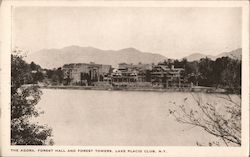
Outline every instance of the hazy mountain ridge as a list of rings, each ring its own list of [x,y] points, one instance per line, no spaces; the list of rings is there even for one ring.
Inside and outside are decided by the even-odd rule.
[[[200,53],[194,53],[186,57],[185,57],[188,61],[192,61],[199,60],[202,58],[205,58],[206,57],[211,59],[214,60],[218,58],[225,57],[229,57],[234,59],[238,59],[241,60],[242,58],[242,48],[238,48],[238,49],[228,52],[219,53],[221,54],[215,56],[202,54]]]
[[[218,58],[225,56],[224,57],[226,56],[231,58],[236,59],[242,60],[242,48],[238,48],[238,49],[228,52],[225,52],[220,54],[215,57]]]
[[[185,57],[188,61],[192,61],[199,60],[202,58],[206,58],[207,57],[213,59],[215,58],[215,56],[202,54],[200,53],[194,53],[190,55],[186,57]]]
[[[128,63],[138,64],[139,62],[144,63],[157,63],[166,59],[168,58],[159,54],[155,54],[146,52],[142,52],[134,48],[127,48],[119,50],[103,50],[92,47],[90,47],[68,46],[70,47],[65,47],[61,49],[44,49],[31,54],[27,56],[26,60],[29,62],[33,61],[38,64],[42,66],[44,68],[55,68],[63,66],[64,64],[73,63],[85,63],[94,62],[100,64],[108,64],[114,66],[112,67],[116,67],[118,64],[123,62]]]
[[[134,48],[128,48],[117,50],[102,50],[97,48],[91,47],[70,46],[60,49],[43,49],[27,56],[26,61],[30,62],[33,61],[38,64],[45,68],[55,68],[63,66],[64,64],[75,63],[85,63],[94,62],[100,64],[106,64],[114,66],[112,67],[117,67],[118,64],[123,62],[128,63],[138,64],[139,62],[144,63],[156,63],[161,62],[168,59],[168,58],[162,55],[156,53],[142,52]],[[220,57],[227,56],[236,59],[241,59],[242,55],[242,49],[240,48],[229,52],[225,52],[220,54],[216,56],[209,55],[205,55],[201,53],[195,53],[185,57],[189,61],[199,60],[206,57],[210,58],[214,60]]]

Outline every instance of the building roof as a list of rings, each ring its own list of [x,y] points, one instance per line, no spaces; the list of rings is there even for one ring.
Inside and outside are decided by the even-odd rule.
[[[111,65],[97,64],[93,63],[95,62],[91,62],[89,63],[75,63],[65,64],[64,63],[63,68],[73,68],[83,66],[90,66],[101,67],[99,66],[111,67]]]

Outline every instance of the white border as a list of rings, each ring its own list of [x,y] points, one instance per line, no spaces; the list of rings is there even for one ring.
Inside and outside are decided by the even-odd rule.
[[[1,35],[1,59],[1,108],[2,112],[1,117],[2,132],[1,139],[2,155],[5,156],[67,156],[71,155],[76,156],[129,156],[182,156],[233,156],[231,157],[240,156],[247,156],[249,153],[249,83],[249,3],[245,1],[167,1],[169,2],[163,1],[3,1],[1,8],[1,26],[3,26],[0,33]],[[32,146],[10,146],[10,61],[11,39],[11,29],[12,25],[11,20],[11,6],[54,6],[58,7],[63,6],[80,6],[78,7],[87,6],[118,7],[242,7],[242,22],[243,20],[242,29],[242,72],[242,147],[181,147],[177,146],[165,147],[158,147],[154,146],[146,147],[135,146],[131,147],[117,146],[115,147],[111,146],[99,147],[91,146]],[[158,154],[142,153],[138,154],[134,153],[117,153],[113,154],[107,153],[64,153],[17,153],[9,151],[12,148],[32,148],[36,150],[40,148],[52,149],[93,149],[97,148],[104,149],[140,149],[144,150],[155,149],[163,149],[167,151],[167,153]]]

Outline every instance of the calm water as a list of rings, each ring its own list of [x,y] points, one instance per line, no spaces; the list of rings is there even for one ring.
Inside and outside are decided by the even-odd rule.
[[[152,146],[156,145],[169,146],[189,146],[196,145],[197,141],[203,144],[208,144],[208,142],[214,140],[214,136],[208,134],[200,128],[194,127],[176,122],[172,116],[169,116],[169,111],[174,105],[183,104],[185,98],[185,102],[188,106],[194,104],[191,94],[185,93],[140,92],[128,91],[105,91],[83,90],[69,90],[47,89],[43,89],[43,95],[37,107],[46,112],[36,119],[40,124],[48,124],[53,130],[53,138],[56,145],[115,145],[126,146],[130,145],[137,146]],[[214,96],[210,95],[202,94],[206,101],[215,101]]]

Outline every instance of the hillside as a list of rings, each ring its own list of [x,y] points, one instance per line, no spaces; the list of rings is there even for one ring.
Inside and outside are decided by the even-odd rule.
[[[202,58],[207,58],[205,57],[209,58],[214,59],[215,57],[211,55],[206,55],[199,53],[194,53],[190,55],[186,57],[185,57],[188,61],[192,61],[199,60]]]
[[[225,52],[221,53],[220,54],[215,56],[202,54],[200,53],[194,53],[186,57],[185,57],[188,61],[192,61],[199,60],[202,58],[203,58],[207,57],[212,59],[213,60],[217,59],[218,58],[225,57],[229,57],[234,59],[238,59],[241,60],[242,56],[242,49],[240,48],[237,49],[229,52]]]
[[[242,58],[242,49],[240,48],[229,52],[225,52],[218,55],[217,54],[216,58],[224,57],[222,56],[226,57],[226,56],[234,59],[238,59],[241,60]]]
[[[71,63],[85,63],[94,62],[100,64],[108,64],[114,66],[112,67],[117,67],[118,64],[122,62],[136,64],[140,62],[143,63],[157,63],[166,59],[168,59],[166,57],[159,54],[148,53],[146,52],[142,52],[134,48],[128,48],[115,51],[116,50],[103,50],[91,47],[90,47],[69,46],[61,49],[44,49],[37,52],[31,54],[27,56],[26,61],[30,62],[33,61],[38,64],[42,66],[44,68],[55,68],[63,66],[64,64]]]

